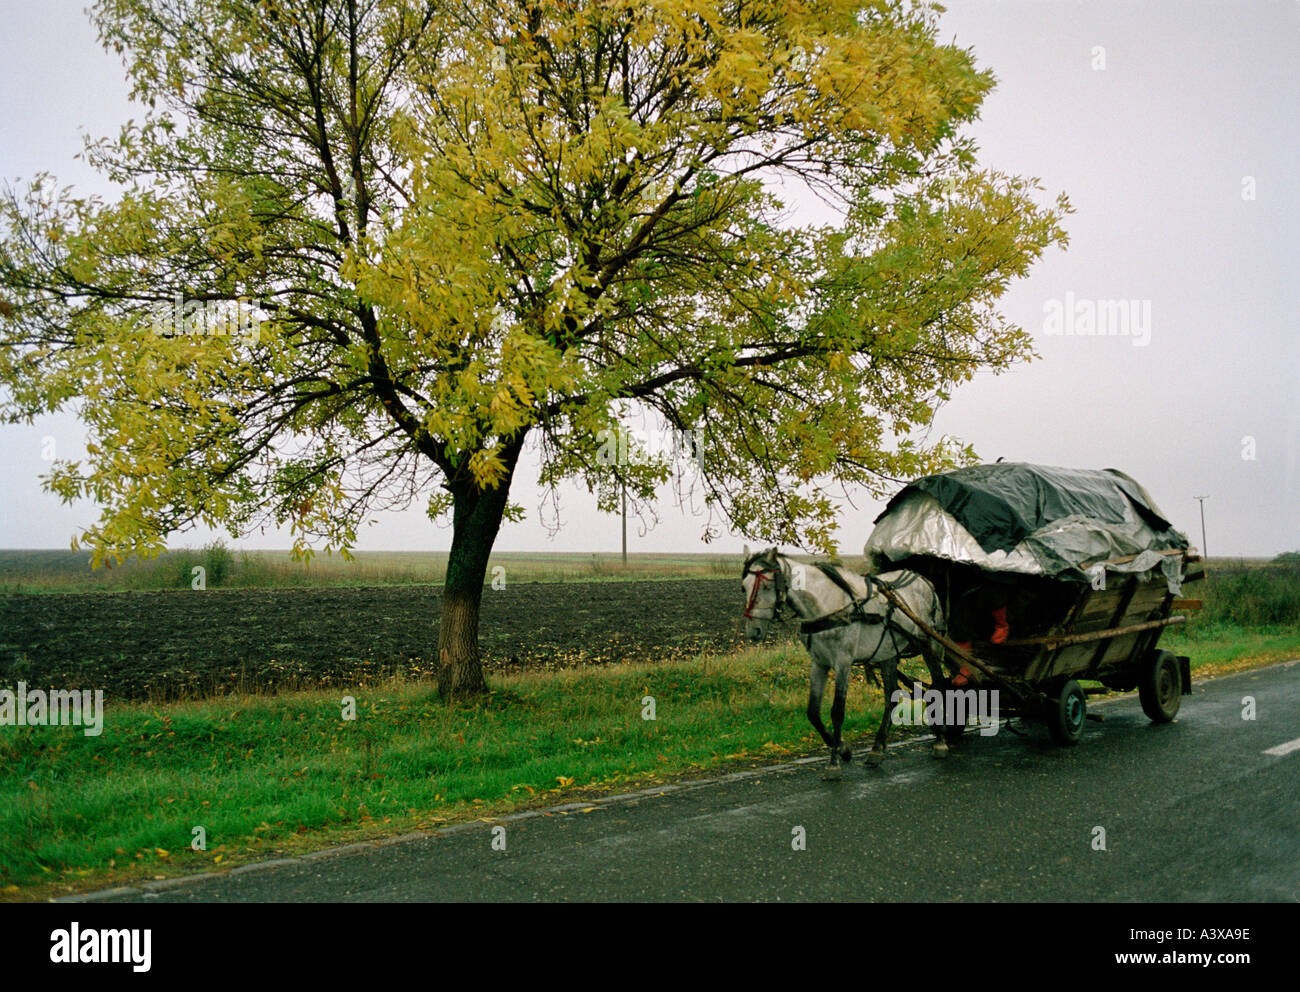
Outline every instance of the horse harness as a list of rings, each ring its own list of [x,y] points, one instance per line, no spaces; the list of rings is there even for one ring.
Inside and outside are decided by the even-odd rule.
[[[876,587],[896,593],[916,581],[916,573],[909,573],[896,583],[887,583],[870,575],[862,575],[867,587],[867,595],[860,600],[837,566],[819,561],[815,566],[840,589],[848,595],[850,602],[847,606],[817,619],[801,622],[800,633],[808,647],[812,635],[860,621],[869,625],[884,624],[896,655],[899,651],[896,639],[897,627],[893,619],[897,608],[892,596],[884,596],[888,605],[884,615],[866,613],[862,608],[863,604],[874,597]],[[869,667],[885,640],[882,636],[870,658],[864,660]]]

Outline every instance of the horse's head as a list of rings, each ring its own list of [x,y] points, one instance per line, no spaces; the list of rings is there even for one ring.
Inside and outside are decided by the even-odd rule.
[[[758,643],[765,639],[772,620],[779,618],[787,593],[787,581],[776,546],[746,558],[742,572],[742,587],[746,596],[746,605],[744,615],[746,622],[746,636],[751,642]]]

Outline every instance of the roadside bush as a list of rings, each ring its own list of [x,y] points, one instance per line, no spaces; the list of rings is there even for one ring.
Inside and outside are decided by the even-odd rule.
[[[218,540],[206,545],[203,549],[203,564],[206,571],[206,583],[210,586],[219,586],[224,584],[229,575],[234,562],[234,558],[231,552],[222,541]]]
[[[234,555],[219,539],[200,549],[185,548],[166,551],[154,560],[136,562],[125,585],[136,590],[187,589],[192,587],[195,566],[203,566],[206,587],[223,586],[231,576],[234,565]]]
[[[263,555],[251,555],[245,551],[241,551],[238,564],[235,573],[235,584],[244,587],[270,587],[275,583],[270,566]]]
[[[1253,627],[1287,627],[1300,629],[1300,560],[1256,566],[1217,566],[1209,568],[1203,594],[1206,605],[1198,619],[1207,624]],[[1198,595],[1189,587],[1186,595]]]

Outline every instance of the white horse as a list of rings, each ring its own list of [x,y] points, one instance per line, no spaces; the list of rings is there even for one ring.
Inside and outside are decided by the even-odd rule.
[[[822,564],[811,566],[794,563],[773,547],[745,559],[741,582],[747,597],[745,613],[747,637],[757,643],[765,639],[772,620],[778,618],[786,601],[802,619],[801,638],[811,657],[808,718],[830,749],[830,764],[825,777],[838,780],[842,762],[852,761],[852,750],[840,742],[850,673],[855,662],[879,671],[886,698],[885,712],[866,763],[875,767],[884,758],[895,706],[887,699],[898,678],[897,668],[900,658],[922,655],[936,689],[946,684],[943,650],[888,600],[879,589],[885,584],[936,632],[945,631],[943,610],[933,586],[918,573],[902,570],[865,577],[838,566]],[[832,731],[828,732],[821,719],[821,707],[828,671],[834,670],[836,682],[832,710]],[[936,737],[933,754],[939,759],[948,755],[943,719],[930,727]]]

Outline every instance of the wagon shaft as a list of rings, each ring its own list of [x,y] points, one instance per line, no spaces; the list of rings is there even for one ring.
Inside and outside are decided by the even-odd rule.
[[[1035,645],[1041,645],[1045,647],[1054,647],[1112,638],[1117,636],[1184,623],[1187,618],[1183,616],[1173,616],[1166,619],[1147,622],[1091,633],[1062,636],[1040,637],[1009,640],[1005,643],[1004,647],[1017,647]]]

